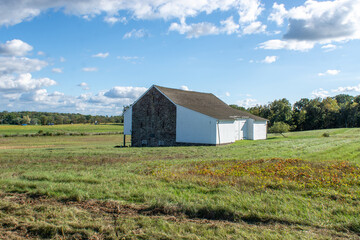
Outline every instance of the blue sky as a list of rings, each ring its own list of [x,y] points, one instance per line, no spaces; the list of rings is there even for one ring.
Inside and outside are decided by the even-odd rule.
[[[0,110],[15,111],[25,110],[42,111],[77,112],[87,114],[99,114],[116,115],[121,114],[123,105],[129,105],[153,84],[175,88],[213,93],[229,104],[236,104],[246,107],[262,104],[285,97],[293,103],[301,98],[327,97],[342,93],[360,95],[360,70],[358,58],[360,51],[360,0],[308,1],[214,0],[191,1],[187,0],[105,0],[101,1],[89,0],[68,1],[64,0],[44,0],[40,2],[33,0],[0,0]]]

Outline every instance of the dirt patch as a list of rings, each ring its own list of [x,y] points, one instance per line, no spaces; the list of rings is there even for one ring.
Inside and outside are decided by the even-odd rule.
[[[40,145],[36,146],[0,146],[0,149],[24,149],[37,148],[41,148],[56,147],[56,145]]]

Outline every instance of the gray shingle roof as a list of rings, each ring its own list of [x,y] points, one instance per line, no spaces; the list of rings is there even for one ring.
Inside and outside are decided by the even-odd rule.
[[[192,91],[186,91],[182,90],[163,87],[155,85],[154,86],[176,104],[195,111],[214,118],[221,120],[232,120],[236,118],[250,118],[255,120],[266,121],[266,119],[256,116],[247,112],[234,109],[229,106],[221,100],[214,95],[210,93],[204,93]]]

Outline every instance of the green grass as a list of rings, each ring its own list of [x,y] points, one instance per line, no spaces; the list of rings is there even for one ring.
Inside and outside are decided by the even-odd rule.
[[[46,132],[54,133],[58,132],[63,133],[92,133],[115,132],[123,132],[123,125],[117,124],[102,124],[98,125],[90,124],[64,124],[62,125],[29,125],[25,126],[19,125],[0,125],[0,135],[16,135],[31,134],[35,134],[41,131],[45,133]]]
[[[287,138],[270,134],[268,140],[254,141],[239,141],[231,145],[211,147],[117,148],[113,147],[122,143],[122,135],[88,136],[72,136],[0,138],[0,234],[12,234],[17,237],[67,238],[136,239],[221,239],[225,238],[274,239],[359,239],[360,233],[360,129],[332,129],[285,134]],[[328,132],[331,137],[322,137],[323,132]]]

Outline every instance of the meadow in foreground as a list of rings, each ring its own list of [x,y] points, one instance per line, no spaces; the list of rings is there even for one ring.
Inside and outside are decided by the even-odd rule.
[[[262,239],[359,239],[360,227],[360,129],[335,129],[327,131],[331,137],[322,137],[324,130],[294,133],[289,133],[288,138],[272,135],[266,141],[241,141],[227,146],[209,147],[129,148],[113,148],[122,142],[122,135],[96,136],[72,136],[0,138],[0,238],[46,238],[69,239],[73,238],[112,239],[235,239],[239,238]]]

